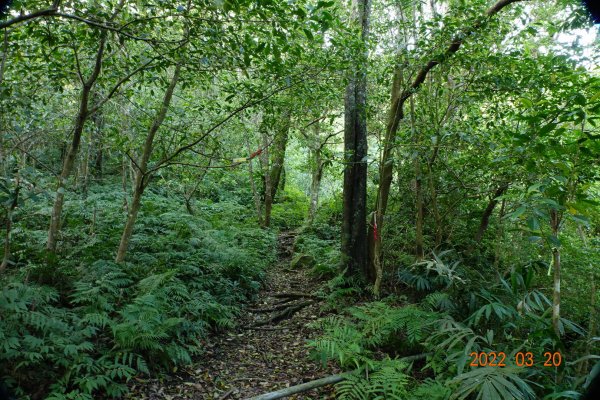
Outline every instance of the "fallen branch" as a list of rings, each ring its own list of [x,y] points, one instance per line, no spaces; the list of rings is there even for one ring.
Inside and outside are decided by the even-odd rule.
[[[308,382],[276,391],[260,395],[249,399],[250,400],[270,400],[277,399],[290,396],[294,394],[301,393],[306,391],[333,384],[343,381],[346,378],[342,375],[333,375],[328,377]]]
[[[338,383],[344,380],[347,374],[338,374],[323,378],[297,385],[264,394],[247,399],[248,400],[273,400],[282,398],[332,384]],[[409,356],[398,359],[400,361],[410,362],[420,360],[434,353],[424,353],[416,355]]]

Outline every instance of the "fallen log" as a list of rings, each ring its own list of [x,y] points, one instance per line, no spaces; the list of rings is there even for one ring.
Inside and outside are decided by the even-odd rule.
[[[246,399],[247,400],[273,400],[282,398],[332,384],[338,383],[344,380],[346,374],[336,374],[331,376],[282,389]],[[410,362],[420,360],[425,358],[433,353],[430,352],[401,358],[398,361]]]
[[[276,391],[264,394],[248,399],[249,400],[269,400],[278,399],[290,396],[299,393],[340,382],[345,379],[343,375],[333,375],[331,376],[308,382]]]

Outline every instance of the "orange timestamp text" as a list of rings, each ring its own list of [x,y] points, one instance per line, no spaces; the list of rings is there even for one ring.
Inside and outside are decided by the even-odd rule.
[[[470,352],[471,361],[470,366],[473,367],[505,367],[507,355],[503,352]],[[514,364],[520,367],[532,367],[535,363],[535,358],[533,352],[517,352],[514,356]],[[561,365],[563,360],[560,352],[545,352],[543,355],[544,361],[542,366],[549,367],[557,367]]]

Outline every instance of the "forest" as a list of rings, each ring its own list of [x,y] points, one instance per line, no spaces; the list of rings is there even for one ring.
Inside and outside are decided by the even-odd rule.
[[[16,0],[0,2],[0,399],[186,399],[507,400],[599,399],[590,393],[600,384],[600,25],[595,1],[552,0]]]

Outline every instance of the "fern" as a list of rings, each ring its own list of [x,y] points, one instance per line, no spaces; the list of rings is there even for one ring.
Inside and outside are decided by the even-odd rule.
[[[502,368],[492,367],[480,367],[466,373],[460,374],[449,382],[458,387],[451,397],[451,399],[466,399],[475,393],[477,400],[521,400],[536,399],[535,393],[525,380],[521,379],[518,374],[523,371],[522,368],[514,367],[506,367]]]
[[[348,374],[345,380],[335,385],[338,399],[357,400],[371,400],[394,399],[401,400],[406,398],[407,392],[406,387],[409,381],[409,377],[405,374],[406,364],[393,360],[388,359],[377,363],[372,367],[376,369],[367,374],[365,371]]]

